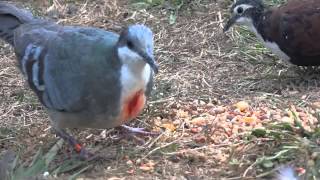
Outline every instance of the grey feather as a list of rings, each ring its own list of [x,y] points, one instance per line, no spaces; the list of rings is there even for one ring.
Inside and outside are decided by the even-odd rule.
[[[71,112],[76,112],[86,110],[94,104],[95,109],[89,111],[102,112],[110,111],[113,108],[109,106],[116,106],[116,103],[120,95],[119,89],[121,89],[119,80],[120,62],[115,58],[114,49],[118,39],[118,35],[113,33],[94,28],[88,28],[65,26],[63,28],[57,25],[48,24],[45,26],[34,26],[30,29],[28,25],[20,28],[16,35],[16,44],[15,49],[18,54],[23,54],[29,43],[34,43],[41,47],[45,48],[47,52],[43,60],[45,69],[44,73],[45,89],[44,93],[40,98],[49,109]],[[107,91],[100,91],[101,87],[105,87]],[[111,72],[107,74],[104,72]]]

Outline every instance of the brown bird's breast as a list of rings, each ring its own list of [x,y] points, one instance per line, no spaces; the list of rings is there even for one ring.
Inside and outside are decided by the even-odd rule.
[[[301,65],[316,65],[320,64],[319,58],[320,58],[320,0],[293,0],[277,8],[275,8],[268,12],[270,16],[264,20],[263,24],[263,28],[260,28],[264,37],[267,41],[276,42],[280,46],[281,50],[291,57],[292,64]]]

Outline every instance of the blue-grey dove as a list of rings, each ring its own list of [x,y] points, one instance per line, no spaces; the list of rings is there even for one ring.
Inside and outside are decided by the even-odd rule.
[[[123,124],[136,117],[143,109],[153,84],[153,76],[158,70],[158,66],[155,61],[153,53],[153,33],[149,28],[143,25],[131,25],[124,29],[120,35],[100,29],[88,27],[64,26],[45,20],[37,18],[30,13],[4,2],[0,2],[0,38],[13,46],[21,70],[29,85],[48,112],[52,125],[59,136],[65,139],[80,152],[85,149],[63,129],[68,128],[112,128]]]

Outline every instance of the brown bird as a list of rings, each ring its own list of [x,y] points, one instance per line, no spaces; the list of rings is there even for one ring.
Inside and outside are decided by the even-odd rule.
[[[298,66],[320,66],[320,0],[292,0],[279,7],[269,8],[265,6],[261,0],[238,0],[231,6],[231,17],[224,27],[224,31],[227,31],[232,25],[237,24],[246,26],[263,42],[265,46],[282,59]]]

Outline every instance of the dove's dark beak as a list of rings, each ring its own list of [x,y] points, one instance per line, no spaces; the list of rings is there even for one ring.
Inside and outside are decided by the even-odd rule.
[[[138,50],[139,53],[142,58],[143,56],[144,61],[148,64],[150,65],[150,66],[153,70],[155,74],[157,74],[159,69],[159,67],[155,60],[152,52],[147,52],[142,50]]]

